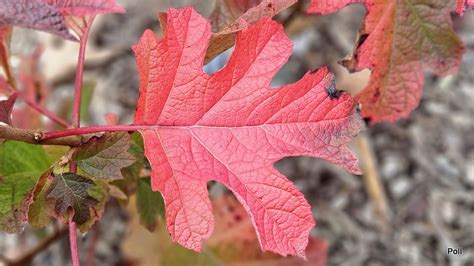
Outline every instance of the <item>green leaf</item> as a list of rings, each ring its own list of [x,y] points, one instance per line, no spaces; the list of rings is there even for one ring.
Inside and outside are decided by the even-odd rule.
[[[74,212],[73,221],[80,225],[86,223],[90,216],[90,207],[96,205],[99,201],[90,195],[89,196],[88,190],[94,187],[95,183],[91,180],[85,177],[72,173],[65,173],[57,175],[47,193],[47,199],[51,199],[55,201],[54,211],[58,217],[64,217],[67,213],[69,208],[73,208]]]
[[[120,171],[121,169],[131,165],[136,161],[135,157],[131,154],[128,151],[131,141],[130,135],[125,132],[120,132],[116,133],[107,133],[98,138],[94,137],[87,143],[79,147],[73,154],[73,160],[77,161],[77,165],[83,172],[92,177],[99,179],[111,180],[122,179],[123,177]]]
[[[201,253],[197,253],[194,251],[185,248],[176,244],[171,247],[164,252],[162,257],[160,261],[162,265],[183,265],[206,266],[213,266],[224,265],[219,262],[217,258],[215,258],[211,252],[205,251]]]
[[[28,212],[28,221],[31,226],[36,229],[44,227],[48,225],[50,221],[50,217],[53,216],[50,206],[46,197],[47,188],[51,185],[51,181],[48,180],[45,186],[44,190],[40,191],[37,197],[30,206]]]
[[[35,185],[37,176],[41,175],[41,172],[19,172],[21,173],[12,174],[2,178],[0,178],[1,183],[0,186],[0,230],[10,233],[18,232],[22,230],[24,225],[27,221],[27,217],[26,213],[28,209],[29,195]]]
[[[50,168],[53,162],[44,149],[40,146],[14,141],[8,141],[0,145],[0,230],[11,233],[21,231],[28,218],[27,214],[29,206],[33,199],[34,189],[39,177]]]
[[[140,174],[145,165],[144,146],[143,139],[139,133],[135,132],[131,134],[131,144],[128,152],[134,156],[136,160],[133,164],[129,166],[122,169],[121,172],[124,178],[133,181],[140,177]]]
[[[210,266],[225,265],[212,251],[205,247],[202,252],[198,253],[192,250],[187,249],[171,240],[171,238],[167,231],[163,221],[160,221],[158,227],[157,233],[158,237],[160,243],[158,252],[160,252],[159,261],[158,265],[182,265],[205,266]]]
[[[0,176],[7,176],[11,174],[15,174],[25,172],[40,172],[40,174],[48,169],[52,163],[49,159],[47,154],[41,146],[14,141],[8,141],[0,145]]]
[[[50,218],[54,212],[52,206],[48,201],[46,197],[47,192],[53,181],[49,178],[53,176],[53,169],[51,168],[42,175],[37,182],[32,193],[31,192],[33,202],[30,205],[28,211],[28,221],[30,225],[34,228],[41,228],[49,224]]]
[[[152,191],[151,187],[150,178],[140,178],[137,183],[137,195],[136,204],[137,210],[139,214],[140,219],[140,223],[149,230],[153,231],[157,224],[159,216],[164,219],[164,204],[162,196],[160,192],[156,192]]]

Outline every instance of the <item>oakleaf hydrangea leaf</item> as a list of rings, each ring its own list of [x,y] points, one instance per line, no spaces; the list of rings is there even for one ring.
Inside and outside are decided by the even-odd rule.
[[[337,11],[348,4],[358,2],[365,3],[368,12],[356,43],[356,48],[351,58],[343,63],[352,71],[359,71],[366,68],[372,69],[372,74],[368,86],[356,97],[362,104],[362,114],[372,122],[387,121],[395,121],[401,118],[405,118],[419,103],[424,82],[424,73],[429,70],[439,75],[444,75],[457,72],[464,49],[462,42],[453,29],[450,14],[454,7],[454,2],[450,0],[342,0],[335,1],[325,0],[313,0],[309,9],[310,12],[324,14]]]
[[[191,8],[180,10],[170,9],[167,18],[167,26],[162,40],[147,30],[133,49],[136,55],[140,81],[140,93],[134,124],[143,126],[142,134],[145,145],[145,155],[150,162],[152,188],[161,192],[165,202],[167,228],[173,239],[185,247],[200,251],[203,243],[212,233],[214,222],[207,190],[207,182],[211,180],[219,181],[231,189],[249,214],[255,226],[262,249],[285,255],[291,254],[303,257],[309,232],[315,225],[310,206],[303,195],[289,180],[273,168],[273,163],[287,156],[313,156],[325,159],[355,173],[360,173],[356,158],[346,145],[360,130],[362,123],[356,111],[356,103],[351,96],[343,92],[332,98],[328,92],[334,81],[334,76],[325,68],[307,74],[298,82],[275,89],[270,86],[271,80],[291,54],[292,44],[284,32],[282,26],[266,17],[237,34],[235,50],[227,65],[219,72],[209,75],[203,72],[203,63],[211,33],[211,25]]]

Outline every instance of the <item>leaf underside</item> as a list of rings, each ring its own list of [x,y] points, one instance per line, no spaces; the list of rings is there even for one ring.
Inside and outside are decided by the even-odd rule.
[[[372,122],[388,121],[392,122],[408,116],[411,111],[418,106],[424,82],[424,72],[430,70],[439,75],[444,75],[457,72],[464,49],[463,44],[452,28],[450,13],[453,8],[453,1],[439,0],[405,0],[401,1],[393,0],[341,0],[337,1],[321,0],[313,0],[308,12],[325,14],[334,12],[351,3],[361,2],[365,4],[368,12],[356,43],[356,48],[351,58],[342,63],[351,70],[358,71],[368,67],[373,70],[368,86],[356,97],[362,104],[362,115]]]
[[[152,188],[161,192],[165,201],[167,228],[173,239],[185,247],[199,251],[202,247],[202,242],[211,235],[214,223],[206,183],[211,180],[219,181],[231,189],[249,214],[255,226],[262,249],[285,255],[289,254],[303,256],[308,240],[308,235],[314,224],[310,207],[304,197],[290,181],[273,168],[273,163],[283,157],[304,155],[318,157],[337,164],[351,172],[360,173],[356,159],[346,145],[357,134],[362,124],[355,107],[355,101],[345,92],[334,98],[329,96],[328,90],[332,85],[334,76],[325,68],[307,74],[297,83],[274,89],[269,86],[272,78],[287,60],[291,52],[291,42],[277,23],[267,17],[237,34],[235,50],[227,65],[220,71],[212,75],[205,74],[202,69],[211,30],[209,23],[190,8],[179,10],[171,9],[168,13],[164,38],[159,40],[151,31],[146,31],[138,43],[133,48],[136,55],[140,81],[140,93],[134,124],[156,127],[141,131],[144,140],[145,154],[151,165]]]

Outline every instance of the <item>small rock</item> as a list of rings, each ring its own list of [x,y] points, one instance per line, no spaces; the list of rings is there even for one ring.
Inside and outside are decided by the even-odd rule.
[[[398,178],[392,181],[390,187],[390,189],[392,193],[396,198],[400,198],[405,196],[408,192],[412,186],[412,182],[407,178],[405,177],[401,177],[403,178]]]
[[[397,175],[404,167],[402,160],[398,156],[394,155],[389,155],[383,158],[383,160],[381,170],[382,177],[385,179],[390,179]]]
[[[468,162],[466,166],[466,171],[465,180],[467,184],[473,187],[474,187],[474,161],[472,160]]]

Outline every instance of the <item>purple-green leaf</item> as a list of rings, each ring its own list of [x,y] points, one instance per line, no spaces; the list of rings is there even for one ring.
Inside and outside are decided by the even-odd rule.
[[[117,133],[107,133],[100,137],[99,138],[95,137],[89,140],[89,142],[79,147],[73,154],[73,160],[77,162],[78,167],[85,173],[90,176],[98,179],[111,180],[123,179],[121,169],[132,165],[136,160],[135,156],[129,153],[129,148],[131,144],[131,138],[129,134],[124,132],[119,132]]]
[[[55,201],[54,211],[58,217],[63,217],[67,213],[69,208],[73,208],[74,212],[73,220],[78,224],[83,224],[87,222],[90,217],[90,207],[96,205],[99,201],[90,195],[89,196],[88,190],[93,188],[96,186],[93,181],[85,177],[72,173],[65,173],[57,175],[47,193],[47,198]]]
[[[43,1],[39,0],[27,0],[29,1],[21,0],[22,1],[14,0],[0,0],[0,25],[10,25],[34,29],[48,32],[62,37],[69,40],[77,40],[74,36],[70,34],[63,16],[55,7],[49,5]]]

